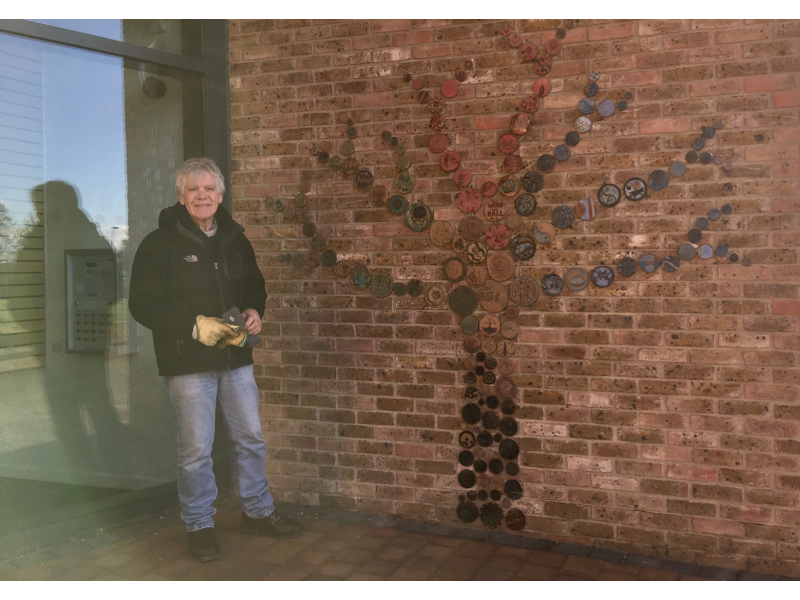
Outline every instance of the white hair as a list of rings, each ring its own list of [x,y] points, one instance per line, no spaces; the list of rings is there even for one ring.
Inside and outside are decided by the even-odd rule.
[[[213,160],[205,157],[203,158],[191,158],[185,161],[176,172],[175,179],[175,183],[176,191],[179,196],[183,194],[186,183],[188,179],[194,179],[204,173],[209,173],[216,179],[216,190],[219,194],[223,194],[225,190],[225,185],[224,178],[219,168]]]

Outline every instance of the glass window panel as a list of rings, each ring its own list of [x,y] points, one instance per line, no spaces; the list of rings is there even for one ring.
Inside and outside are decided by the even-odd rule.
[[[133,322],[126,307],[132,255],[145,235],[157,227],[159,210],[176,202],[173,174],[186,157],[203,155],[201,77],[141,63],[9,35],[0,35],[0,391],[0,536],[51,509],[175,481],[174,419],[167,388],[157,374],[151,332]]]
[[[160,19],[31,19],[31,21],[83,33],[143,46],[173,53],[196,57],[201,57],[200,34],[200,20]]]

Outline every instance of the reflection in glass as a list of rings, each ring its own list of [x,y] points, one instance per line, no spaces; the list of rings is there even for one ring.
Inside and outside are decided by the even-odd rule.
[[[158,210],[174,203],[173,173],[186,157],[202,155],[202,126],[190,122],[200,111],[199,79],[121,59],[0,34],[0,499],[0,536],[29,527],[48,510],[174,481],[174,419],[166,387],[157,375],[150,331],[132,322],[126,305],[130,267],[136,248],[144,236],[157,227]]]

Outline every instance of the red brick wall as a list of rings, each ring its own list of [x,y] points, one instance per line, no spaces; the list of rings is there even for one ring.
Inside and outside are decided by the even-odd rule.
[[[752,266],[696,258],[675,272],[639,273],[608,286],[543,298],[521,312],[515,353],[522,497],[512,503],[526,514],[528,534],[690,562],[800,576],[800,373],[798,232],[800,156],[800,21],[582,21],[570,29],[550,75],[552,89],[519,145],[526,166],[557,145],[572,128],[590,69],[601,72],[599,99],[634,92],[627,110],[597,124],[545,180],[532,221],[549,220],[553,207],[593,195],[604,181],[621,183],[681,159],[701,129],[717,118],[725,123],[710,145],[735,166],[729,174],[716,165],[691,165],[686,175],[640,203],[625,200],[587,223],[579,220],[517,271],[536,278],[577,265],[587,269],[651,251],[661,258],[674,251],[698,217],[728,201],[735,210],[726,222],[712,223],[712,238],[752,261]],[[447,308],[431,309],[422,296],[379,299],[320,265],[298,223],[273,210],[268,197],[291,204],[305,173],[311,177],[306,213],[341,259],[361,262],[398,280],[442,281],[439,265],[453,253],[432,245],[427,232],[417,234],[353,187],[353,177],[320,164],[311,153],[312,145],[336,155],[351,117],[357,130],[356,157],[388,188],[395,174],[395,155],[379,137],[390,129],[407,149],[418,184],[410,196],[434,208],[437,219],[461,219],[455,204],[456,185],[427,148],[431,115],[402,76],[409,71],[432,93],[471,57],[478,63],[454,99],[445,101],[446,135],[479,182],[504,176],[497,142],[537,79],[501,31],[504,26],[540,45],[552,37],[559,21],[307,21],[230,21],[230,59],[234,212],[253,242],[270,291],[262,347],[255,351],[271,484],[279,500],[458,523],[455,508],[463,491],[456,479],[464,388],[461,319]],[[298,269],[277,258],[304,253],[309,263]]]

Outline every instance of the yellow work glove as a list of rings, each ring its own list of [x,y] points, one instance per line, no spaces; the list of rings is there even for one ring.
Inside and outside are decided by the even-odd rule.
[[[226,323],[222,319],[214,317],[207,317],[199,314],[196,318],[196,322],[192,337],[207,346],[215,346],[222,340],[235,337],[237,336]]]
[[[220,348],[224,348],[228,346],[236,346],[241,348],[246,346],[248,341],[248,333],[244,328],[225,323],[226,327],[230,329],[233,334],[233,337],[228,337],[221,340],[218,345]]]

